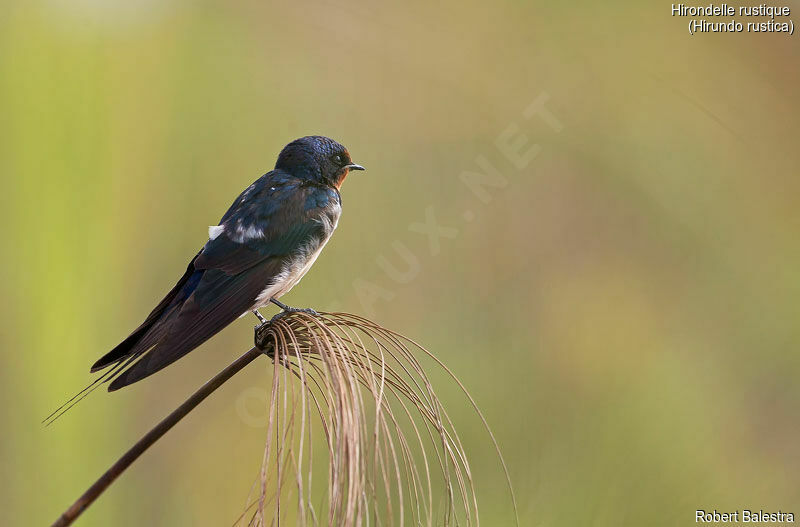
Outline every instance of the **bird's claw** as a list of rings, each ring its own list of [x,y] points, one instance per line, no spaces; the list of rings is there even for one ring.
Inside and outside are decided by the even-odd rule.
[[[260,314],[260,313],[257,309],[253,309],[252,312],[258,319],[260,323],[253,327],[257,331],[269,322]]]
[[[308,314],[313,316],[318,317],[320,316],[318,312],[317,313],[314,309],[308,308],[289,308],[288,310],[284,310],[291,313],[300,312]]]
[[[293,313],[300,312],[308,314],[316,317],[320,316],[318,312],[310,308],[297,308],[291,307],[273,298],[269,300],[276,305],[281,308],[283,313]]]

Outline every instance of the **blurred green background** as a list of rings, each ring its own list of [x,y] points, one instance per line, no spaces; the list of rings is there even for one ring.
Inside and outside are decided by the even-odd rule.
[[[126,448],[187,395],[251,344],[253,318],[242,319],[173,367],[114,395],[99,391],[47,430],[39,420],[91,379],[87,367],[135,327],[176,280],[235,196],[273,164],[281,147],[298,136],[321,133],[343,142],[368,172],[351,175],[343,188],[344,212],[336,235],[301,286],[283,299],[293,305],[358,312],[422,342],[457,372],[484,411],[506,456],[519,502],[522,525],[689,525],[696,509],[800,511],[800,358],[800,265],[799,40],[782,34],[715,34],[688,36],[687,19],[671,17],[668,3],[414,2],[394,6],[371,3],[117,2],[5,2],[0,20],[0,166],[3,208],[1,418],[2,524],[48,525]],[[233,379],[134,465],[79,521],[79,525],[230,525],[240,513],[261,461],[265,430],[260,395],[271,381],[266,360]],[[436,373],[438,392],[460,425],[476,474],[483,526],[511,525],[508,496],[490,443],[457,390]],[[461,180],[464,172],[478,171],[476,157],[486,157],[505,183],[475,192]],[[410,224],[425,223],[426,212],[448,229],[435,245]],[[498,149],[498,137],[527,151],[535,144],[537,155],[515,164]],[[522,112],[539,98],[550,113],[549,121]]]

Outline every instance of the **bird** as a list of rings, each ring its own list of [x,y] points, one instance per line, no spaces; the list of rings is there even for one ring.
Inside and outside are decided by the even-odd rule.
[[[292,289],[310,269],[335,230],[342,211],[340,189],[349,172],[365,170],[363,166],[353,163],[347,149],[335,140],[322,136],[307,136],[292,141],[281,150],[273,170],[261,176],[238,196],[216,226],[209,227],[207,242],[189,263],[183,276],[137,328],[126,338],[92,365],[90,372],[106,371],[102,378],[111,392],[139,381],[163,369],[195,349],[238,318],[252,312],[263,324],[265,320],[258,310],[272,303],[287,311],[314,311],[289,307],[278,300]]]

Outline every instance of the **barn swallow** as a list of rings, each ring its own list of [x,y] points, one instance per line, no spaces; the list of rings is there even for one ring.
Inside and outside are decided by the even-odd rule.
[[[293,288],[310,269],[336,228],[341,212],[340,187],[351,170],[364,170],[363,166],[353,163],[346,148],[334,140],[321,136],[307,136],[289,143],[280,153],[274,169],[259,178],[239,195],[217,225],[209,227],[209,239],[189,264],[183,276],[137,329],[91,367],[91,373],[106,369],[104,382],[111,380],[107,390],[113,391],[138,381],[166,367],[199,346],[239,317],[252,312],[264,323],[264,318],[256,311],[272,302],[285,310],[295,310],[277,300]]]

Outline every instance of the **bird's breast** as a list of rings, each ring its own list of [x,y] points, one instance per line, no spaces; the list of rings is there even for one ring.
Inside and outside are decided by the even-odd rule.
[[[323,228],[320,236],[313,237],[299,247],[297,251],[288,256],[279,273],[267,284],[262,292],[257,298],[254,308],[266,306],[272,298],[278,298],[291,290],[309,270],[317,259],[336,228],[341,212],[340,204],[336,203],[323,209],[322,213],[315,220],[320,222]]]

